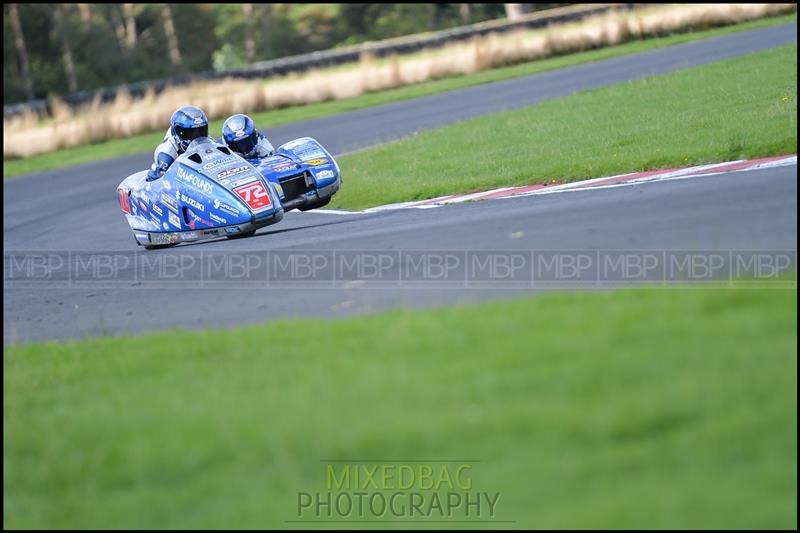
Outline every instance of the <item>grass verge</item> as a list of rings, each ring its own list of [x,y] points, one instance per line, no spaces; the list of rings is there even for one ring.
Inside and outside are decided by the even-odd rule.
[[[454,77],[412,86],[367,94],[354,98],[275,110],[252,115],[258,125],[268,133],[270,128],[282,125],[393,102],[546,71],[653,49],[740,31],[751,30],[796,21],[796,14],[768,18],[705,31],[679,34],[663,37],[630,42],[622,45],[526,63],[510,67],[494,69],[466,76]],[[67,149],[22,159],[4,160],[3,165],[5,178],[105,159],[109,159],[153,150],[163,136],[163,130],[158,132]],[[218,119],[210,124],[210,132],[221,131],[222,121]]]
[[[351,210],[393,202],[437,197],[445,194],[483,190],[495,187],[557,181],[569,181],[651,169],[707,163],[796,152],[797,139],[797,45],[793,44],[678,72],[584,92],[520,109],[493,114],[432,130],[339,159],[346,183],[330,205]]]
[[[470,474],[474,491],[501,492],[495,518],[528,528],[796,528],[797,416],[796,290],[737,288],[638,289],[599,293],[558,294],[458,308],[393,312],[351,319],[314,321],[312,336],[306,319],[228,330],[160,333],[137,337],[7,347],[4,356],[4,528],[147,528],[284,527],[297,518],[298,492],[326,492],[326,458],[478,459]]]

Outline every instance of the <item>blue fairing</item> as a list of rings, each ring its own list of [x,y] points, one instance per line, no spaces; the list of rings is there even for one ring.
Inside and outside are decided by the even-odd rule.
[[[328,198],[336,192],[333,186],[340,181],[340,174],[338,166],[333,157],[313,138],[305,137],[287,143],[279,147],[275,154],[266,158],[249,160],[260,172],[267,179],[274,185],[283,201],[291,199],[300,195],[324,199]]]
[[[162,178],[147,182],[147,171],[134,174],[120,184],[120,203],[132,229],[150,232],[176,232],[246,224],[270,217],[282,208],[279,198],[271,185],[264,180],[257,170],[241,158],[209,139],[195,139],[185,154],[179,156]],[[127,193],[127,205],[124,197]]]
[[[253,234],[257,229],[280,221],[285,211],[293,209],[309,210],[324,206],[339,189],[341,182],[339,168],[332,156],[313,139],[306,137],[283,144],[273,156],[248,161],[206,136],[192,141],[185,152],[176,159],[161,178],[148,180],[148,170],[127,177],[117,189],[119,203],[138,243],[148,247],[157,247],[221,236],[233,237]]]

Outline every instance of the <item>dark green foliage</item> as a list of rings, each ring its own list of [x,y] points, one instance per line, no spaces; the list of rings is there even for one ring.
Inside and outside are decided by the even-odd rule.
[[[248,23],[253,37],[253,62],[412,33],[444,29],[465,23],[459,11],[459,4],[253,4],[250,16],[246,15],[241,4],[169,4],[172,11],[182,62],[177,68],[170,63],[160,4],[134,4],[133,13],[136,29],[136,42],[129,50],[118,33],[125,20],[122,4],[90,4],[89,19],[82,17],[78,4],[65,4],[63,28],[72,51],[79,90],[91,90],[114,85],[236,67],[247,63],[245,45]],[[35,98],[68,94],[68,84],[62,57],[62,43],[54,19],[56,11],[53,4],[17,4],[30,64]],[[24,101],[26,96],[7,5],[4,9],[4,104]],[[502,4],[470,4],[469,23],[506,16]]]

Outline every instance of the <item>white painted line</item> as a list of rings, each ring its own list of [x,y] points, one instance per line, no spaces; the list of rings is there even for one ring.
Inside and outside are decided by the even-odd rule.
[[[460,203],[474,200],[478,200],[484,197],[501,191],[515,189],[512,187],[504,189],[497,189],[490,191],[485,191],[459,196],[441,201],[440,204]]]
[[[629,182],[633,183],[651,181],[655,179],[664,179],[683,176],[699,175],[707,171],[711,171],[716,168],[727,165],[744,162],[740,160],[725,163],[721,163],[688,168],[656,174],[639,178],[633,179]]]
[[[344,210],[324,209],[315,209],[303,212],[298,210],[292,212],[304,214],[311,213],[325,214],[336,215],[343,215],[364,214],[364,211],[348,211]]]
[[[319,209],[310,211],[310,213],[335,214],[339,215],[362,214],[403,209],[429,209],[451,204],[483,199],[501,192],[507,192],[507,195],[488,199],[504,199],[567,192],[574,192],[637,185],[654,182],[712,176],[721,174],[785,166],[797,165],[797,154],[769,161],[757,163],[753,160],[753,164],[744,168],[724,169],[729,166],[749,162],[745,159],[690,167],[653,173],[646,176],[636,177],[646,172],[627,173],[544,187],[540,189],[522,191],[531,186],[506,187],[462,195],[447,195],[425,200],[396,203],[373,207],[362,211],[352,211]],[[630,176],[629,180],[603,184],[611,180],[623,178]]]
[[[391,210],[414,207],[425,207],[430,204],[453,197],[451,194],[430,199],[390,204],[369,208],[364,211],[367,212],[374,212],[378,211]]]
[[[588,187],[565,189],[557,191],[546,190],[534,191],[523,196],[541,194],[545,194],[561,192],[577,192],[622,187],[633,186],[664,181],[672,181],[714,176],[724,174],[736,172],[742,172],[767,168],[796,165],[796,156],[784,160],[774,161],[734,170],[723,170],[719,172],[715,172],[713,168],[722,167],[723,164],[711,165],[706,166],[707,170],[701,173],[683,173],[673,172],[655,175],[629,181],[622,182],[604,185],[597,185],[592,187]],[[737,162],[729,162],[723,165],[731,164]],[[513,198],[511,196],[502,198]]]

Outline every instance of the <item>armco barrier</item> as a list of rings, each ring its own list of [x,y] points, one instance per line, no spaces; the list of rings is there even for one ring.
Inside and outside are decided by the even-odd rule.
[[[555,23],[561,23],[578,20],[614,9],[630,9],[642,4],[576,4],[572,5],[525,14],[519,20],[497,19],[435,32],[417,34],[345,47],[314,52],[259,62],[244,67],[218,72],[212,71],[189,75],[133,83],[89,91],[80,91],[63,97],[61,102],[73,108],[92,101],[98,96],[101,102],[112,102],[120,91],[126,91],[134,98],[141,98],[150,87],[158,94],[167,87],[183,85],[195,80],[206,80],[228,78],[267,78],[315,68],[358,61],[363,53],[368,52],[378,57],[394,54],[406,54],[494,32],[503,32],[523,28],[540,28]],[[52,111],[48,99],[37,99],[17,104],[4,105],[4,117],[7,118],[30,111],[35,111],[40,114],[48,114]]]

